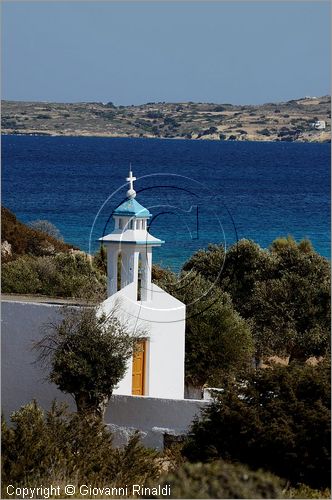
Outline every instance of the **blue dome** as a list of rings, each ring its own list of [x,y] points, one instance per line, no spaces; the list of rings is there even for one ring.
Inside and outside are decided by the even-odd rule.
[[[145,208],[141,205],[134,199],[127,199],[126,201],[119,206],[114,210],[112,215],[121,216],[135,217],[140,218],[140,217],[147,218],[151,217],[152,214]]]

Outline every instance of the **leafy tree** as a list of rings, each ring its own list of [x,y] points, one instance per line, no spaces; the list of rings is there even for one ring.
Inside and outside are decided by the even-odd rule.
[[[177,275],[169,269],[162,268],[158,265],[154,264],[152,267],[152,281],[162,288],[166,291],[170,291],[170,290],[178,287],[177,282]]]
[[[263,355],[276,354],[302,360],[313,355],[324,355],[329,347],[330,297],[330,267],[328,261],[313,250],[310,240],[303,240],[297,243],[291,236],[275,240],[269,250],[263,250],[253,241],[243,240],[230,247],[226,255],[222,246],[210,245],[206,251],[202,250],[193,255],[184,266],[184,270],[198,272],[204,277],[214,282],[231,296],[235,309],[251,323],[255,342],[257,359]]]
[[[42,232],[58,240],[63,240],[62,236],[58,228],[53,224],[49,221],[45,220],[37,220],[30,222],[29,225],[32,229]]]
[[[255,284],[254,291],[249,307],[255,324],[255,333],[257,349],[261,352],[290,356],[290,362],[294,359],[303,360],[311,356],[325,355],[329,348],[330,330],[330,266],[326,259],[314,252],[309,241],[304,240],[297,244],[291,237],[276,240],[271,247],[271,254],[278,260],[273,279],[259,282]]]
[[[224,267],[226,254],[225,256],[224,246],[220,245],[209,244],[207,249],[199,250],[191,256],[189,260],[184,264],[183,269],[185,271],[189,271],[193,270],[200,274],[205,278],[213,282],[214,282],[218,279],[217,283],[219,284],[220,277]]]
[[[210,463],[186,463],[181,467],[170,473],[162,475],[158,482],[163,486],[170,485],[171,498],[189,498],[193,499],[218,498],[259,499],[264,498],[270,499],[277,498],[283,498],[282,491],[283,482],[278,478],[269,473],[261,471],[253,471],[241,464],[233,464],[220,460]]]
[[[223,245],[209,245],[207,250],[201,250],[194,254],[183,267],[184,271],[194,270],[198,272],[203,276],[216,284],[231,295],[236,310],[244,317],[251,317],[250,312],[248,309],[248,303],[252,296],[254,290],[254,286],[257,281],[265,280],[272,276],[275,264],[272,256],[253,241],[247,240],[241,240],[233,245],[225,253]]]
[[[209,408],[204,411],[201,419],[194,422],[184,448],[185,455],[194,461],[208,461],[212,459],[238,460],[255,469],[262,467],[289,480],[294,484],[300,482],[315,488],[324,488],[329,486],[330,480],[330,364],[327,360],[315,366],[294,364],[289,366],[257,370],[242,378],[228,378],[228,383],[224,383],[224,391],[222,395],[218,395]]]
[[[186,375],[187,381],[196,386],[211,385],[218,385],[224,372],[237,371],[242,369],[250,364],[253,353],[253,343],[251,331],[246,321],[242,319],[234,309],[229,295],[221,291],[198,275],[194,276],[186,276],[186,287],[181,290],[181,298],[188,306],[186,325]]]
[[[238,313],[234,310],[230,296],[215,285],[196,272],[182,273],[178,279],[173,273],[165,271],[161,274],[160,270],[158,284],[174,296],[186,304],[186,358],[185,363],[187,383],[191,384],[197,387],[201,387],[205,384],[218,384],[224,371],[238,371],[249,365],[253,354],[253,344],[251,331],[246,321],[241,318]],[[156,269],[154,274],[159,273]]]
[[[114,388],[123,377],[127,368],[127,362],[134,352],[136,343],[142,333],[137,331],[134,335],[128,325],[120,322],[117,317],[115,308],[109,315],[99,313],[95,307],[66,308],[62,309],[63,315],[63,321],[47,325],[47,334],[35,346],[39,353],[39,361],[50,367],[49,381],[55,383],[60,390],[73,396],[80,414],[86,414],[102,419]]]

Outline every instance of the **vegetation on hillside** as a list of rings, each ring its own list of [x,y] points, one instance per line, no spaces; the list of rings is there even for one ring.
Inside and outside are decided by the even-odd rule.
[[[46,232],[42,232],[40,229],[29,227],[18,220],[14,214],[2,205],[1,210],[1,238],[2,246],[6,242],[5,247],[8,251],[2,251],[2,260],[6,262],[13,260],[19,256],[25,255],[44,256],[54,255],[59,252],[68,252],[72,249],[78,248],[63,242]]]
[[[2,293],[36,294],[54,297],[72,297],[76,298],[89,299],[93,301],[104,300],[106,297],[106,276],[94,264],[93,260],[89,259],[85,254],[81,253],[72,254],[66,253],[59,253],[55,255],[39,257],[35,256],[23,256],[2,265]]]
[[[63,240],[63,238],[59,230],[55,225],[50,222],[46,220],[40,219],[36,220],[29,223],[29,227],[33,229],[49,235],[58,240]]]
[[[7,209],[2,207],[2,293],[33,294],[45,295],[55,297],[72,297],[99,301],[104,299],[106,295],[106,275],[99,252],[95,258],[91,257],[72,246],[54,237],[58,232],[57,228],[46,221],[37,221],[39,230],[33,229],[22,223]],[[53,237],[48,233],[53,232]]]
[[[230,140],[329,142],[331,129],[330,95],[317,98],[306,98],[277,103],[268,103],[261,105],[241,105],[187,102],[179,103],[152,102],[136,106],[116,106],[112,103],[91,102],[87,103],[51,103],[2,101],[2,133],[12,134],[98,136],[113,137],[111,136],[135,137],[170,138]],[[316,130],[312,124],[318,120],[326,122],[326,130]]]
[[[153,281],[187,305],[186,339],[186,378],[188,383],[198,386],[217,385],[224,372],[235,372],[249,366],[254,354],[258,363],[268,356],[279,356],[302,361],[312,356],[323,356],[329,351],[330,317],[330,266],[328,261],[314,251],[310,242],[305,240],[298,243],[290,237],[276,239],[266,251],[250,240],[242,240],[230,247],[225,255],[223,246],[211,245],[205,250],[198,251],[184,264],[182,272],[178,275],[157,266],[153,266]],[[8,211],[4,209],[3,236],[13,249],[10,259],[4,259],[2,267],[2,291],[6,293],[41,294],[58,297],[70,297],[91,299],[97,302],[106,297],[106,255],[103,247],[91,258],[82,252],[73,252],[69,246],[39,231],[34,231],[22,224]],[[52,242],[52,255],[43,255],[45,242]]]

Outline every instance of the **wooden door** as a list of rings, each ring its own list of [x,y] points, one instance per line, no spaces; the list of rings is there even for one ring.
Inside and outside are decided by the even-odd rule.
[[[136,351],[133,356],[132,375],[132,395],[144,395],[145,362],[146,352],[146,341],[142,341],[138,342]]]

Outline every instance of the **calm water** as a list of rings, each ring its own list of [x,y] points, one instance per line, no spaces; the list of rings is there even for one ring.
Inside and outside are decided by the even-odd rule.
[[[265,143],[132,139],[4,136],[2,140],[2,203],[10,209],[24,222],[45,218],[57,226],[66,240],[87,251],[94,251],[98,248],[97,238],[112,230],[111,212],[125,197],[127,188],[124,182],[130,162],[137,179],[135,185],[138,201],[153,213],[150,232],[167,242],[154,252],[154,261],[176,269],[198,248],[206,247],[208,243],[223,243],[227,247],[237,239],[252,238],[265,248],[278,236],[292,234],[297,240],[308,236],[321,254],[330,257],[330,144]]]

